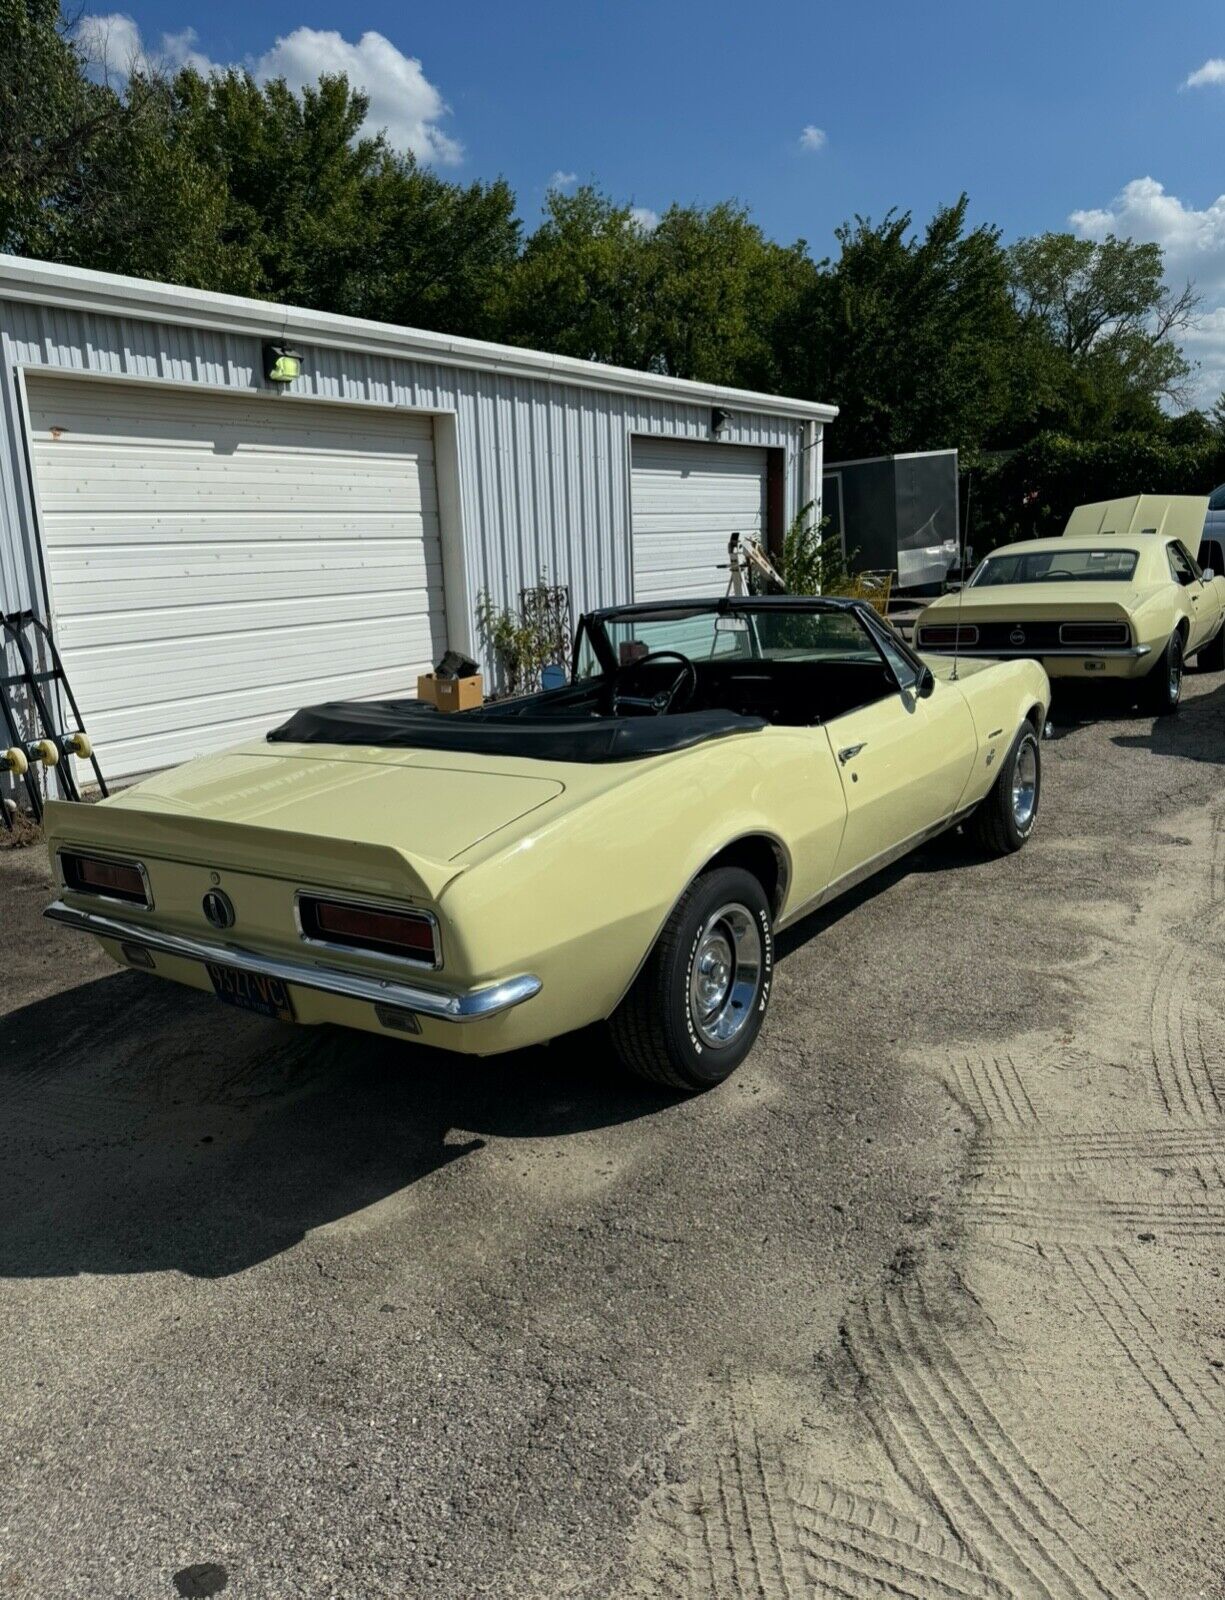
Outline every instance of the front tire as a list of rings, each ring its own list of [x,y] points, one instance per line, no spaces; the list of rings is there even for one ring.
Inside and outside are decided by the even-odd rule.
[[[1176,629],[1172,634],[1162,655],[1144,681],[1140,704],[1145,711],[1156,716],[1172,715],[1177,712],[1181,698],[1184,668],[1183,641],[1181,633]]]
[[[679,900],[638,977],[609,1022],[614,1046],[623,1064],[637,1075],[653,1083],[695,1094],[723,1082],[743,1061],[757,1038],[768,1005],[772,981],[773,937],[770,907],[759,879],[739,867],[715,868],[695,879]]]
[[[1032,725],[1026,723],[1017,735],[1001,767],[991,791],[981,803],[971,819],[970,832],[976,844],[989,854],[1002,856],[1020,850],[1032,834],[1037,818],[1041,792],[1041,752],[1039,739]]]

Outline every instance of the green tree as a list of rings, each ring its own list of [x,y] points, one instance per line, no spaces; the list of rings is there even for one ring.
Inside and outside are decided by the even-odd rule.
[[[775,348],[780,329],[787,324],[816,277],[816,269],[802,240],[789,248],[770,242],[741,206],[726,201],[706,209],[672,206],[645,243],[649,314],[646,320],[653,366],[672,375],[763,390],[776,389],[782,376]]]
[[[619,206],[590,185],[568,195],[554,188],[546,198],[545,219],[527,241],[514,274],[505,310],[506,326],[513,342],[581,358],[632,367],[651,367],[652,357],[647,253],[650,238],[635,219],[629,206]]]
[[[1013,244],[1008,254],[1012,294],[1020,322],[1018,373],[1023,377],[1028,407],[1019,400],[1015,410],[1032,431],[1050,427],[1075,437],[1098,437],[1113,432],[1161,426],[1160,403],[1183,401],[1191,368],[1177,344],[1177,335],[1192,322],[1200,300],[1189,283],[1177,293],[1165,287],[1161,246],[1110,237],[1100,243],[1065,233],[1048,233]]]
[[[410,156],[387,156],[365,183],[365,203],[369,206],[373,236],[369,249],[349,270],[334,308],[370,318],[478,338],[505,339],[505,306],[519,252],[520,236],[513,192],[504,180],[464,186],[444,180],[417,165]]]
[[[948,445],[965,448],[988,443],[1006,417],[1010,392],[1008,366],[1016,316],[1008,292],[1007,264],[996,229],[984,226],[966,229],[967,200],[964,195],[954,205],[940,209],[918,236],[909,213],[890,213],[878,225],[861,216],[837,230],[840,256],[814,279],[790,333],[786,376],[793,391],[837,402],[836,447],[839,456],[871,455]]]

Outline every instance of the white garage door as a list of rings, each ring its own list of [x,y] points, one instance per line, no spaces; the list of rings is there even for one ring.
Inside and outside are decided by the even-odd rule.
[[[766,522],[767,455],[765,449],[639,437],[632,442],[632,520],[634,597],[638,601],[725,593],[728,585],[727,546],[732,532],[763,539]]]
[[[403,695],[446,645],[431,419],[373,409],[85,381],[43,379],[29,381],[33,452],[55,625],[68,674],[107,776],[123,777],[261,734],[300,705],[327,699]]]

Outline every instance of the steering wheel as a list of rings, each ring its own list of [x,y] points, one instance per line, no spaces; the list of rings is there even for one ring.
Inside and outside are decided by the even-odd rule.
[[[688,704],[697,688],[697,673],[692,661],[680,652],[673,650],[661,650],[650,652],[618,666],[610,677],[606,703],[609,714],[617,715],[622,705],[657,715],[669,714]],[[622,692],[620,685],[649,664],[666,659],[676,660],[681,663],[680,669],[668,687],[652,696],[634,695]]]
[[[1066,579],[1070,580],[1074,579],[1074,574],[1063,569],[1050,569],[1042,574],[1041,581],[1059,580]]]

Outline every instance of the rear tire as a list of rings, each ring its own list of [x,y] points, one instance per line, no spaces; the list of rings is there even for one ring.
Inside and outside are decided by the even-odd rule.
[[[768,1005],[772,981],[773,937],[770,908],[760,881],[743,868],[715,868],[696,879],[680,898],[642,969],[608,1024],[619,1059],[630,1071],[652,1083],[694,1094],[723,1082],[740,1065],[756,1040]]]
[[[1001,767],[990,793],[980,804],[971,820],[969,832],[976,845],[988,854],[1001,856],[1021,849],[1032,833],[1037,819],[1041,792],[1041,751],[1039,737],[1028,721],[1018,733]]]
[[[1176,629],[1172,634],[1162,655],[1144,680],[1139,703],[1143,710],[1155,716],[1171,715],[1177,712],[1181,698],[1184,663],[1182,634]]]
[[[1213,640],[1197,653],[1196,662],[1199,671],[1214,673],[1225,670],[1225,624],[1223,624]]]

